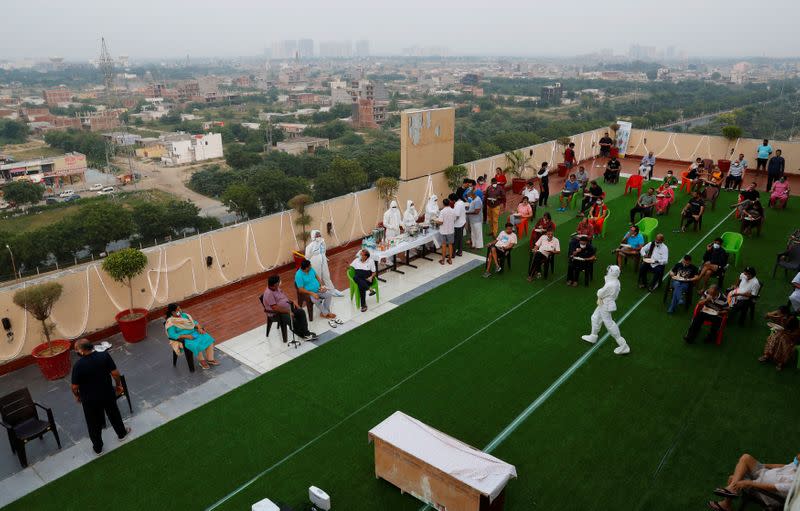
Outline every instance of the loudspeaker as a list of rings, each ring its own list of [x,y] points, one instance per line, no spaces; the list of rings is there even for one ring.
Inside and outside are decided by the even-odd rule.
[[[2,319],[2,324],[3,328],[7,331],[10,331],[11,329],[11,323],[9,318],[5,317],[3,318]]]
[[[206,259],[206,263],[207,267],[211,267],[213,262],[213,257],[211,256],[207,256]]]

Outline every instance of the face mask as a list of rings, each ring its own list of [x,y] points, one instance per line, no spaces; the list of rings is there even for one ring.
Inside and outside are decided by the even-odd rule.
[[[656,241],[655,244],[656,246],[660,246],[662,243],[663,242]]]
[[[720,245],[716,243],[715,243],[712,245],[714,249],[719,249],[720,247]]]
[[[587,244],[583,243],[581,243],[580,246],[582,248],[586,248]]]
[[[493,189],[494,188],[498,187],[497,186],[496,182],[495,184],[492,184]]]

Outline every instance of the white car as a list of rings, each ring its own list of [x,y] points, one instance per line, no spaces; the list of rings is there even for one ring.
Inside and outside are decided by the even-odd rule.
[[[66,198],[71,196],[75,194],[74,190],[70,189],[68,189],[63,191],[59,194],[59,198]]]
[[[99,191],[103,189],[104,185],[100,183],[95,183],[97,184],[94,184],[89,187],[89,191]]]
[[[98,191],[97,190],[97,195],[108,195],[112,194],[116,192],[115,188],[111,186],[107,186]]]

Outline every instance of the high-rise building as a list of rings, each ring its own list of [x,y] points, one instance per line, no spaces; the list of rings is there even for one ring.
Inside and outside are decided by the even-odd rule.
[[[325,58],[347,58],[351,57],[353,52],[352,47],[352,42],[348,40],[346,41],[321,41],[319,44],[319,56]]]
[[[298,50],[298,42],[295,40],[283,40],[281,41],[276,41],[272,43],[272,48],[271,57],[274,59],[291,59],[295,58]]]
[[[369,40],[360,40],[355,43],[355,55],[358,57],[365,57],[369,56]]]
[[[314,55],[314,41],[311,39],[299,39],[298,44],[299,58],[312,58]]]

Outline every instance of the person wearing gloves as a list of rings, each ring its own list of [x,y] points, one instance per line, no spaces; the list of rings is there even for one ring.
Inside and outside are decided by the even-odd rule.
[[[336,289],[332,282],[328,263],[326,243],[319,230],[312,230],[310,236],[310,241],[305,250],[305,258],[310,261],[313,269],[320,278],[325,286],[330,289],[333,295],[339,297],[344,296],[343,292]]]
[[[397,202],[393,200],[391,201],[389,209],[384,213],[383,220],[383,225],[386,231],[386,240],[399,236],[402,231],[402,218]]]
[[[435,225],[434,222],[438,217],[440,211],[438,203],[438,199],[437,195],[433,194],[429,199],[426,205],[424,217],[424,222],[429,225]]]
[[[616,309],[616,299],[619,295],[621,286],[619,280],[620,270],[619,266],[612,265],[607,268],[604,286],[597,291],[597,306],[591,317],[591,324],[592,328],[590,334],[582,336],[583,340],[591,344],[595,344],[597,342],[601,324],[605,324],[606,328],[609,333],[616,341],[618,346],[614,351],[615,354],[622,355],[630,353],[630,348],[626,341],[621,335],[618,325],[613,319],[611,315]]]
[[[412,200],[407,200],[407,206],[404,212],[402,221],[405,229],[407,230],[411,227],[416,225],[419,214],[416,209]]]

